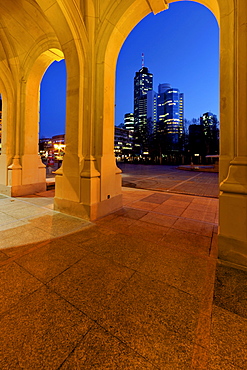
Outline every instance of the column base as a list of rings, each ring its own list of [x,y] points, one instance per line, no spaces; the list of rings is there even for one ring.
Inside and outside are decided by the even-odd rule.
[[[113,197],[91,205],[87,205],[82,203],[75,202],[70,200],[63,199],[56,197],[54,199],[54,209],[60,212],[65,213],[69,215],[92,221],[104,216],[117,210],[122,207],[122,194]]]
[[[219,201],[220,205],[219,226],[219,237],[218,241],[219,249],[219,259],[226,263],[233,265],[234,267],[243,268],[247,267],[247,186],[247,157],[237,157],[231,161],[227,178],[220,184],[220,192]]]
[[[46,182],[42,182],[42,183],[31,184],[23,185],[9,186],[1,184],[0,185],[0,193],[5,195],[13,197],[29,195],[37,193],[46,191]]]
[[[238,240],[223,236],[224,235],[219,235],[218,238],[218,255],[220,262],[231,267],[239,269],[246,270],[247,272],[247,242],[240,241]]]
[[[219,237],[218,241],[219,251],[219,259],[241,266],[247,266],[247,235],[246,231],[247,223],[247,215],[246,211],[247,207],[247,194],[227,193],[221,192],[219,198],[220,205],[219,226]]]

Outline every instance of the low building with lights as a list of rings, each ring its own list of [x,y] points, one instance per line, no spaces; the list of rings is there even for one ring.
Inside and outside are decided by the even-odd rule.
[[[117,161],[128,161],[132,159],[133,155],[133,137],[130,130],[123,128],[122,128],[115,126],[114,146],[114,150],[115,156],[117,159]]]
[[[45,160],[49,157],[53,157],[54,161],[55,160],[61,161],[65,152],[65,146],[66,148],[65,141],[65,135],[63,134],[61,135],[56,135],[51,138],[40,138],[39,141],[39,153],[42,159]]]

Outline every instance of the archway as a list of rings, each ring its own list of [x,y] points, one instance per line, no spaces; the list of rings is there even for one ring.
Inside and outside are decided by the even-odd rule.
[[[218,118],[219,108],[219,41],[218,37],[219,29],[217,21],[211,11],[201,4],[194,2],[177,2],[170,5],[169,10],[161,12],[155,16],[152,12],[134,28],[127,38],[119,54],[117,63],[116,76],[115,125],[123,127],[124,117],[127,112],[127,133],[122,130],[123,135],[130,132],[130,158],[125,160],[138,163],[145,162],[151,164],[172,164],[177,165],[195,163],[197,158],[191,157],[191,153],[200,153],[200,157],[206,162],[205,156],[215,154],[216,147],[206,148],[205,134],[200,137],[200,151],[193,151],[188,139],[189,133],[184,128],[196,121],[198,129],[204,127],[200,118],[206,112],[213,112]],[[135,137],[141,134],[139,145],[135,147],[133,140],[133,134],[128,128],[133,131],[133,125],[128,123],[129,112],[132,112],[135,125]],[[145,140],[147,149],[144,156],[140,151],[142,143],[141,137]],[[146,80],[146,72],[141,74],[142,63],[148,70],[149,81]],[[139,119],[144,133],[138,132]],[[217,129],[209,131],[216,138]],[[169,94],[164,95],[164,89],[171,89]],[[127,152],[125,143],[122,152]],[[174,96],[174,88],[179,93]],[[169,103],[171,95],[174,103]],[[165,134],[172,129],[173,134]],[[178,94],[182,100],[178,103]],[[137,102],[134,105],[134,95]],[[159,92],[163,88],[163,95]],[[132,85],[136,80],[136,86]],[[123,137],[122,142],[127,140]],[[140,114],[142,118],[138,118]]]
[[[111,193],[117,200],[117,196],[121,194],[121,188],[116,186],[112,190],[112,184],[121,182],[118,178],[119,173],[115,167],[115,162],[113,156],[114,128],[114,104],[115,82],[115,73],[117,58],[122,45],[129,33],[143,18],[151,12],[157,13],[168,8],[168,3],[153,1],[148,3],[140,0],[137,0],[123,6],[111,6],[106,16],[107,20],[104,25],[104,36],[99,45],[97,51],[97,74],[98,78],[96,82],[96,96],[100,98],[96,112],[95,122],[98,122],[95,126],[95,135],[97,144],[96,149],[96,156],[98,159],[98,167],[101,173],[101,201],[105,200]],[[203,5],[210,6],[216,17],[219,17],[219,9],[218,2],[216,0],[212,1],[199,1]],[[114,182],[107,179],[110,173],[115,178]],[[104,93],[102,96],[102,89]]]
[[[55,179],[54,178],[56,170],[61,167],[62,162],[65,149],[65,136],[66,114],[66,85],[67,77],[65,60],[55,61],[50,64],[42,78],[40,86],[40,108],[39,131],[39,151],[42,161],[46,166],[46,176],[49,183],[49,188],[54,188]]]
[[[23,133],[19,142],[17,143],[20,149],[22,167],[21,172],[21,185],[16,185],[15,189],[12,189],[12,196],[30,194],[46,190],[46,181],[45,166],[42,162],[38,154],[39,113],[39,104],[40,84],[42,76],[49,65],[55,60],[60,60],[64,58],[63,53],[59,50],[54,48],[53,47],[40,55],[32,66],[26,77],[26,81],[23,87],[23,98],[24,112],[22,132]]]

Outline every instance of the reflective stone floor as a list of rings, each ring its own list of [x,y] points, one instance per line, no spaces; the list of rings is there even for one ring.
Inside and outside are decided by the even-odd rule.
[[[218,202],[216,198],[193,196],[127,188],[123,189],[124,208],[93,223],[52,211],[53,191],[26,198],[16,198],[0,197],[1,246],[0,255],[0,369],[26,370],[133,369],[144,369],[185,370],[189,369],[232,370],[247,369],[247,273],[217,264],[217,224]]]

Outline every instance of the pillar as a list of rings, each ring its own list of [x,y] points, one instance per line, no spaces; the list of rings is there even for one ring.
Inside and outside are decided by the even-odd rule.
[[[45,167],[42,163],[38,154],[38,129],[39,99],[39,88],[40,78],[37,82],[37,77],[28,79],[22,76],[18,78],[13,81],[14,88],[14,95],[3,95],[3,117],[2,130],[3,134],[2,143],[2,153],[0,163],[0,193],[11,196],[20,196],[34,193],[46,190],[46,180]]]
[[[122,206],[121,184],[121,172],[116,166],[114,152],[114,95],[115,89],[114,70],[108,71],[106,65],[102,63],[97,63],[95,39],[95,25],[94,8],[85,7],[85,15],[88,34],[88,42],[83,41],[85,50],[75,47],[73,40],[66,43],[63,48],[66,60],[68,78],[67,83],[67,109],[65,142],[66,140],[66,151],[62,166],[56,173],[56,186],[54,204],[56,210],[85,219],[93,220],[114,211]],[[106,88],[105,83],[106,79],[110,80],[110,100],[105,95]]]
[[[242,267],[247,269],[247,125],[246,121],[247,113],[247,7],[245,0],[238,0],[233,11],[226,14],[222,14],[221,35],[221,134],[220,185],[219,258],[229,264]]]

